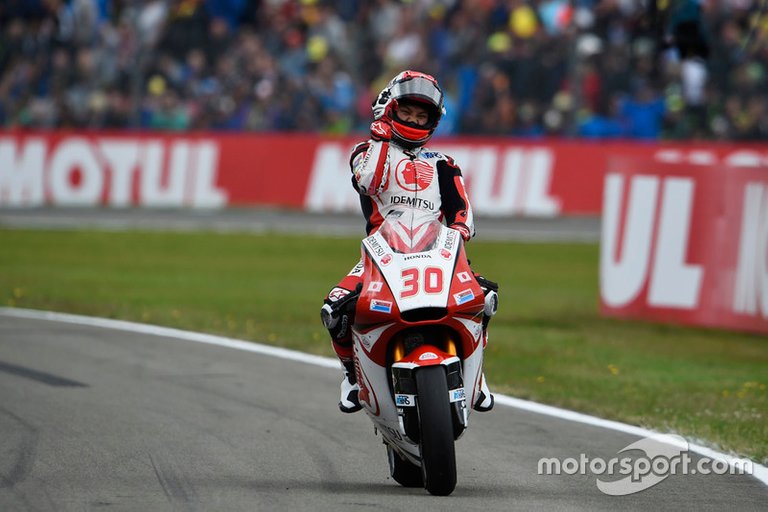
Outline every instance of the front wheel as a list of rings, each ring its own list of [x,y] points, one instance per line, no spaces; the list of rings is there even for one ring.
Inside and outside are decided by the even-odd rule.
[[[445,369],[439,365],[416,369],[415,374],[420,435],[420,445],[422,460],[422,470],[425,488],[430,494],[445,496],[451,494],[456,486],[456,467],[453,424]]]

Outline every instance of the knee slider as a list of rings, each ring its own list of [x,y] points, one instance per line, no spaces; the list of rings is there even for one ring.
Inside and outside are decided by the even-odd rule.
[[[323,324],[326,329],[333,329],[337,325],[339,321],[339,317],[333,315],[333,310],[330,304],[326,303],[322,307],[320,312],[321,318]]]
[[[485,295],[485,299],[484,312],[485,316],[489,318],[495,315],[497,311],[498,307],[498,295],[496,291],[491,290]]]

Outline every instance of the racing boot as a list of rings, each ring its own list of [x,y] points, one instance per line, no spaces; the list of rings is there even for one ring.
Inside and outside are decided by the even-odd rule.
[[[353,360],[343,360],[342,364],[344,368],[344,376],[340,386],[341,396],[340,394],[339,409],[344,413],[353,413],[362,409],[358,396],[360,389],[356,379],[356,375]]]
[[[473,405],[473,409],[479,412],[487,412],[493,409],[495,402],[493,394],[489,390],[485,376],[483,371],[480,382],[480,386],[478,398]]]
[[[483,318],[483,348],[487,347],[488,339],[488,326],[491,318],[496,314],[498,307],[498,284],[477,275],[475,276],[483,291],[485,296],[485,304]],[[473,407],[476,411],[483,412],[490,411],[494,406],[495,401],[493,396],[488,387],[484,372],[482,373],[480,381],[480,387],[478,397]]]

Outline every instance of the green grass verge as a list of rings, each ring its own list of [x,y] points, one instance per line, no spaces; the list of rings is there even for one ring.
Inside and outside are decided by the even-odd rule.
[[[605,319],[597,314],[598,246],[593,244],[491,243],[472,242],[468,252],[475,269],[501,283],[501,309],[492,323],[486,362],[487,375],[496,391],[681,435],[765,463],[768,459],[768,339],[754,335]],[[7,306],[53,310],[146,322],[258,341],[325,355],[333,355],[326,334],[320,323],[318,310],[324,295],[357,260],[360,240],[247,234],[44,231],[0,230],[0,303]]]

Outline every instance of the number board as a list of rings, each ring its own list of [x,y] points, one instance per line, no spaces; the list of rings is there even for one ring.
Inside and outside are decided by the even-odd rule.
[[[457,231],[443,228],[434,249],[428,251],[408,254],[395,253],[378,232],[362,241],[367,252],[377,265],[393,293],[400,312],[425,307],[447,307],[454,263],[459,245]]]

